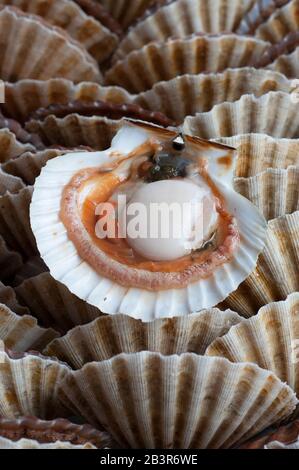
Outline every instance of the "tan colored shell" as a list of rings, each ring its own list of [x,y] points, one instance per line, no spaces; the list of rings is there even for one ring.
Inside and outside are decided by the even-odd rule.
[[[28,439],[22,439],[18,441],[13,441],[0,437],[0,450],[5,449],[5,450],[24,449],[28,449],[51,450],[55,449],[64,450],[62,449],[71,450],[76,450],[97,449],[93,445],[88,443],[83,445],[74,445],[70,443],[58,441],[54,443],[40,443],[36,441]]]
[[[54,280],[49,273],[44,273],[40,275],[25,281],[15,289],[18,298],[21,303],[29,308],[31,313],[38,319],[40,323],[48,327],[51,326],[60,331],[65,333],[76,325],[87,323],[99,317],[101,313],[99,310],[80,300],[74,295],[63,285]]]
[[[252,95],[244,95],[240,100],[233,103],[223,103],[215,106],[210,112],[198,114],[194,117],[190,116],[185,119],[183,128],[185,133],[198,136],[207,139],[213,139],[221,137],[227,137],[239,134],[254,133],[261,133],[270,135],[279,138],[294,138],[299,137],[299,122],[298,103],[288,94],[281,92],[270,92],[257,99]]]
[[[81,45],[69,37],[65,31],[49,25],[33,15],[27,15],[17,9],[6,7],[0,11],[0,40],[2,45],[0,65],[1,79],[13,82],[24,78],[39,79],[45,80],[56,77],[67,78],[76,82],[87,80],[99,82],[102,77],[96,62]]]
[[[16,83],[5,83],[5,103],[2,105],[4,110],[11,116],[21,121],[27,120],[32,113],[38,109],[43,107],[47,107],[51,104],[66,104],[72,101],[78,100],[83,101],[91,101],[102,100],[117,104],[130,103],[133,99],[128,92],[118,87],[104,87],[96,83],[88,82],[84,82],[77,84],[65,79],[50,79],[45,81],[37,80],[21,80]]]
[[[299,25],[299,0],[291,0],[286,5],[281,8],[276,9],[267,21],[260,25],[254,34],[259,38],[272,43],[277,43],[283,40],[289,33],[293,32],[298,31]]]
[[[117,315],[102,317],[87,325],[76,327],[60,340],[55,340],[45,348],[44,354],[56,357],[68,363],[75,369],[79,369],[89,362],[107,360],[120,353],[134,353],[142,351],[148,351],[159,352],[164,355],[179,354],[187,352],[193,352],[197,354],[204,354],[209,344],[216,338],[226,333],[232,325],[236,324],[242,319],[232,311],[222,312],[217,309],[209,309],[198,314],[159,320],[149,323],[144,323],[124,315]]]
[[[27,151],[34,151],[34,147],[30,144],[24,144],[18,141],[15,135],[7,129],[0,129],[0,162],[1,164],[11,159],[18,157],[22,154]]]
[[[95,148],[97,150],[103,150],[109,148],[112,139],[122,125],[122,120],[116,121],[101,117],[87,117],[75,114],[71,114],[63,118],[58,118],[52,115],[48,116],[44,121],[31,121],[30,128],[36,132],[50,145],[60,145],[71,148],[83,145]]]
[[[9,308],[2,304],[0,304],[0,338],[6,347],[14,351],[21,352],[32,350],[42,351],[48,343],[49,343],[55,338],[60,335],[52,329],[41,328],[37,323],[36,319],[28,315],[20,316],[12,312]]]
[[[64,415],[64,411],[58,399],[58,391],[59,385],[62,380],[69,372],[69,368],[65,365],[61,363],[35,355],[27,355],[23,356],[19,359],[13,359],[6,353],[2,351],[0,354],[0,416],[10,418],[17,418],[23,416],[34,416],[45,419],[49,419],[59,416]]]
[[[152,89],[137,96],[135,102],[144,108],[154,111],[158,109],[177,123],[182,123],[186,116],[198,113],[210,111],[214,105],[219,104],[225,101],[233,102],[239,100],[243,94],[253,94],[258,97],[270,91],[282,91],[289,93],[291,89],[291,84],[283,75],[264,70],[259,70],[252,68],[247,67],[239,69],[229,69],[221,73],[214,73],[194,75],[184,75],[169,81],[156,84]]]
[[[92,17],[85,14],[83,11],[75,2],[67,0],[0,0],[0,6],[9,5],[17,7],[27,13],[39,15],[51,24],[65,29],[71,37],[79,42],[88,50],[91,55],[101,62],[110,56],[118,44],[118,37],[106,28]]]
[[[153,42],[136,51],[132,51],[129,55],[112,66],[105,75],[106,84],[121,86],[133,93],[138,93],[150,89],[156,83],[169,80],[184,74],[198,74],[204,72],[221,72],[228,68],[233,68],[243,67],[255,63],[268,48],[268,43],[253,38],[231,34],[216,36],[192,36],[188,38],[171,39],[166,42]]]
[[[20,315],[29,315],[30,313],[28,308],[20,305],[17,300],[16,297],[14,290],[10,287],[4,285],[0,280],[0,303],[5,305],[11,309],[11,310]]]
[[[36,242],[31,229],[29,217],[29,210],[32,194],[32,187],[26,187],[16,194],[12,194],[8,193],[0,197],[0,233],[10,248],[21,253],[26,257],[31,257],[37,254]]]
[[[117,2],[114,0],[101,0],[101,3],[112,16],[125,28],[129,27],[133,23],[140,17],[144,14],[147,9],[157,2],[154,0],[135,0],[131,1],[125,0],[118,0]]]
[[[294,394],[288,386],[280,382],[271,372],[263,370],[252,364],[233,364],[225,359],[204,357],[193,354],[184,354],[180,356],[163,356],[156,353],[142,352],[135,354],[122,354],[107,361],[88,364],[78,371],[72,373],[62,382],[60,391],[62,402],[97,426],[104,426],[119,444],[136,448],[227,448],[245,440],[270,425],[286,417],[293,411],[297,401]]]
[[[272,371],[282,381],[287,383],[295,392],[298,397],[299,391],[299,363],[298,359],[299,353],[299,293],[293,293],[284,301],[270,304],[262,308],[256,316],[231,328],[229,332],[224,336],[215,340],[207,349],[206,355],[224,357],[233,362],[251,362],[256,364],[260,367]]]
[[[139,49],[150,42],[155,41],[163,41],[170,37],[186,37],[194,33],[209,33],[232,32],[236,30],[241,20],[243,15],[253,4],[255,0],[216,0],[212,2],[208,2],[205,0],[178,0],[169,5],[162,7],[155,13],[139,23],[131,29],[120,44],[114,56],[115,60],[123,58],[133,50]]]
[[[22,258],[19,254],[8,249],[4,240],[0,235],[0,266],[1,280],[4,281],[10,280],[22,266],[23,264]]]
[[[299,47],[297,47],[293,53],[286,55],[282,55],[277,58],[273,63],[267,66],[267,69],[282,73],[286,76],[290,78],[297,78],[299,75]]]
[[[20,191],[21,189],[25,187],[25,185],[21,178],[17,177],[13,175],[9,174],[0,166],[0,195],[1,195],[5,194],[8,190],[10,193],[16,193]]]
[[[257,0],[252,7],[246,14],[242,20],[237,30],[238,34],[253,34],[261,24],[265,23],[272,14],[279,8],[283,6],[291,0]]]
[[[286,214],[291,214],[299,209],[299,166],[295,167],[294,166],[284,170],[269,169],[256,176],[248,178],[236,178],[234,184],[235,190],[244,196],[256,205],[267,220],[275,219]]]
[[[224,137],[215,140],[218,142],[236,148],[238,156],[235,174],[236,177],[242,177],[247,178],[258,174],[270,168],[281,169],[287,169],[290,165],[299,166],[299,140],[291,139],[279,139],[263,134],[243,134],[230,137]]]
[[[229,308],[248,318],[256,314],[260,308],[267,304],[285,299],[289,294],[299,291],[299,243],[298,239],[299,225],[299,211],[270,221],[268,225],[268,234],[266,247],[259,259],[258,264],[256,269],[241,286],[221,304],[221,308],[225,309]]]

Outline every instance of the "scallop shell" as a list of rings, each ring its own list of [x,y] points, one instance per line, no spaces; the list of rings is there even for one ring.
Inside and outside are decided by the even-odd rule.
[[[267,66],[267,69],[282,73],[286,75],[287,77],[296,79],[299,75],[299,64],[298,66],[299,58],[299,47],[297,47],[293,53],[279,56],[273,63]],[[297,98],[295,98],[297,105],[298,103]]]
[[[15,288],[16,293],[19,300],[22,304],[27,306],[32,314],[38,319],[41,324],[47,327],[54,326],[58,330],[65,333],[75,326],[93,321],[101,315],[101,312],[97,309],[80,300],[75,296],[63,285],[57,282],[51,277],[49,273],[44,273],[33,278],[25,280],[23,283]]]
[[[123,353],[136,353],[142,351],[154,351],[165,355],[180,354],[187,352],[193,352],[197,354],[204,354],[209,344],[216,338],[226,333],[232,325],[237,324],[241,319],[238,315],[231,311],[222,312],[217,309],[212,309],[186,317],[158,320],[151,323],[143,323],[127,316],[119,315],[102,317],[87,325],[76,327],[60,340],[55,340],[43,351],[46,355],[56,357],[68,363],[75,369],[80,369],[87,363],[95,361],[101,361],[109,359],[116,355]]]
[[[256,269],[241,286],[220,305],[224,309],[229,308],[248,318],[256,314],[260,308],[267,304],[283,300],[291,293],[299,291],[299,274],[298,270],[299,262],[299,248],[298,241],[299,219],[299,211],[270,221],[268,225],[268,235],[265,249],[259,259]]]
[[[27,315],[23,316],[19,316],[11,311],[9,308],[2,304],[0,304],[0,339],[3,341],[5,346],[10,349],[17,352],[24,352],[30,350],[42,351],[46,345],[59,335],[52,329],[46,329],[39,327],[35,318]]]
[[[269,44],[258,39],[230,34],[216,36],[192,36],[188,38],[171,39],[166,42],[153,42],[136,51],[132,52],[123,59],[117,62],[106,72],[105,79],[106,84],[121,86],[133,93],[138,93],[150,89],[156,83],[169,80],[184,74],[198,74],[204,72],[221,72],[228,68],[232,69],[249,65],[256,62],[268,48]]]
[[[96,62],[81,45],[69,37],[66,32],[41,21],[35,15],[27,15],[17,9],[10,7],[6,7],[0,11],[0,40],[2,45],[1,62],[0,60],[1,79],[13,82],[23,78],[40,79],[44,80],[56,77],[67,78],[75,82],[87,80],[101,82],[101,74]]]
[[[112,16],[125,28],[129,27],[133,23],[137,20],[145,13],[147,9],[157,4],[163,4],[163,0],[135,0],[131,1],[125,0],[118,0],[116,3],[115,0],[101,0],[101,3]],[[165,3],[168,0],[164,0]]]
[[[15,135],[7,129],[0,129],[0,163],[2,164],[11,159],[17,158],[18,157],[25,152],[29,151],[33,151],[36,149],[30,144],[24,144],[18,141]]]
[[[286,170],[280,170],[270,169],[263,172],[256,176],[249,178],[237,178],[234,183],[235,190],[244,196],[257,206],[266,219],[270,220],[299,210],[299,167],[290,167]]]
[[[210,111],[214,105],[219,104],[225,101],[233,102],[239,100],[243,94],[253,94],[258,97],[270,91],[282,91],[288,93],[291,91],[291,84],[284,76],[278,73],[246,67],[239,69],[229,69],[222,73],[213,74],[183,75],[167,82],[162,82],[155,85],[152,89],[137,96],[135,103],[145,108],[153,111],[158,109],[175,122],[182,123],[186,116],[198,113]]]
[[[26,13],[39,15],[52,25],[60,27],[67,31],[71,37],[81,43],[97,61],[101,63],[111,55],[118,43],[118,37],[106,28],[92,17],[85,14],[83,10],[73,1],[63,0],[0,0],[0,6],[11,5],[19,8]]]
[[[67,442],[56,441],[56,442],[47,444],[28,439],[21,439],[18,441],[13,441],[0,437],[0,450],[15,450],[19,449],[22,450],[27,449],[50,450],[56,449],[63,450],[63,449],[68,450],[76,450],[97,449],[93,445],[88,443],[83,445],[74,445]]]
[[[90,102],[91,101],[102,100],[111,103],[119,104],[130,103],[133,98],[128,92],[118,87],[104,87],[96,83],[88,82],[84,82],[77,84],[65,79],[50,79],[45,81],[37,80],[21,80],[16,83],[5,83],[5,102],[2,106],[4,111],[10,116],[22,122],[26,121],[33,112],[40,108],[47,107],[51,104],[65,104],[77,100]]]
[[[23,264],[22,258],[19,254],[8,249],[4,240],[0,235],[0,266],[1,280],[5,282],[11,279],[21,267]]]
[[[291,0],[257,0],[253,5],[251,9],[247,12],[242,21],[237,31],[240,34],[253,34],[259,27],[263,23],[267,22],[268,18],[271,17],[272,13],[277,11],[277,9],[283,6]]]
[[[296,443],[299,435],[299,419],[280,427],[276,429],[271,427],[269,431],[265,432],[242,445],[240,449],[258,449],[267,448],[271,448],[274,443],[284,446],[285,445],[289,445],[292,443]]]
[[[218,338],[207,348],[206,355],[224,357],[233,362],[249,362],[257,364],[260,367],[272,371],[281,381],[286,382],[299,396],[299,293],[293,293],[284,301],[270,304],[262,308],[257,315],[231,328],[227,334],[221,338]]]
[[[291,95],[281,92],[270,92],[257,99],[252,95],[244,95],[240,100],[233,103],[223,103],[215,106],[210,112],[199,114],[193,117],[189,115],[185,120],[183,128],[185,133],[198,136],[207,139],[213,139],[221,137],[227,137],[239,134],[254,133],[261,133],[280,138],[294,138],[299,137],[299,122],[298,105]]]
[[[281,383],[271,372],[263,370],[252,364],[233,364],[223,358],[211,358],[188,354],[177,356],[163,356],[156,353],[143,352],[129,355],[123,354],[103,362],[85,365],[81,370],[71,373],[61,384],[61,399],[64,404],[75,409],[90,422],[105,427],[119,444],[136,448],[227,448],[245,440],[270,425],[290,415],[297,402],[293,393],[287,385]]]
[[[76,425],[65,419],[58,419],[51,421],[44,421],[34,417],[22,417],[18,419],[12,419],[0,418],[0,449],[5,444],[11,447],[16,446],[16,448],[47,448],[47,446],[52,446],[49,448],[64,448],[71,447],[78,448],[80,445],[83,448],[109,448],[112,444],[112,440],[108,434],[97,430],[88,425]]]
[[[63,283],[76,295],[102,311],[109,314],[122,313],[144,321],[151,321],[157,318],[183,315],[216,305],[238,286],[255,267],[258,255],[263,250],[266,233],[264,217],[242,197],[238,197],[224,177],[218,184],[230,210],[236,215],[241,236],[240,246],[230,262],[215,270],[211,276],[191,284],[186,288],[170,289],[156,292],[138,288],[127,288],[98,274],[89,264],[80,258],[74,245],[67,236],[64,225],[57,218],[59,214],[61,197],[64,187],[78,171],[87,167],[97,167],[115,151],[121,150],[124,155],[136,148],[135,139],[137,129],[127,123],[112,142],[112,146],[108,151],[68,155],[64,155],[49,161],[36,182],[30,211],[31,225],[35,235],[40,253],[54,278]],[[141,132],[139,144],[148,140],[149,133]],[[224,148],[214,156],[227,155],[228,149]],[[204,143],[202,149],[206,152],[208,144]],[[52,215],[52,220],[47,216],[50,211]],[[57,236],[53,237],[53,227]],[[215,148],[211,146],[210,150],[214,152]],[[154,129],[149,126],[143,128]]]
[[[227,137],[216,139],[217,142],[236,148],[238,156],[235,173],[235,177],[242,177],[246,178],[257,175],[265,170],[273,168],[278,169],[287,169],[290,165],[299,166],[299,140],[289,139],[281,139],[273,138],[267,135],[261,134],[246,134],[231,137]]]
[[[11,287],[7,286],[5,286],[0,280],[0,303],[5,305],[9,307],[11,310],[20,315],[29,315],[30,313],[28,308],[21,306],[18,302],[14,291]]]
[[[65,412],[58,399],[58,391],[60,383],[70,371],[68,367],[62,363],[38,356],[29,354],[15,358],[10,357],[10,355],[2,351],[0,355],[0,416],[8,418],[18,418],[22,416],[35,416],[43,419],[47,419],[64,415]]]
[[[267,21],[260,25],[255,34],[259,38],[272,43],[277,43],[283,40],[289,33],[293,32],[298,31],[299,25],[299,4],[298,0],[289,1],[283,8],[276,9]]]
[[[7,173],[8,172],[4,171],[0,164],[0,196],[5,194],[7,191],[11,193],[18,193],[21,189],[25,187],[25,185],[21,178],[18,177]]]
[[[232,32],[236,30],[244,14],[253,4],[255,0],[218,0],[211,2],[204,0],[178,0],[169,5],[162,7],[155,13],[139,23],[129,31],[118,47],[114,56],[114,60],[123,59],[130,52],[140,48],[152,41],[163,41],[171,37],[186,37],[195,33],[209,33]]]
[[[35,240],[30,225],[29,214],[29,210],[32,194],[32,187],[26,187],[16,194],[7,193],[0,197],[0,233],[10,248],[24,255],[24,257],[31,257],[37,255],[38,253]]]

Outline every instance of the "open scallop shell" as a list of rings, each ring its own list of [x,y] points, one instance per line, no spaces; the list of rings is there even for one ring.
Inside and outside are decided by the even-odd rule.
[[[11,193],[18,193],[19,191],[25,187],[25,185],[21,178],[10,174],[3,170],[3,169],[0,165],[0,195],[4,195],[7,191]]]
[[[171,119],[180,124],[181,124],[186,116],[198,113],[210,111],[214,105],[219,104],[225,101],[233,102],[239,100],[243,94],[252,94],[258,97],[270,91],[282,91],[288,93],[291,91],[291,83],[281,74],[264,70],[259,70],[248,67],[238,69],[229,69],[224,72],[215,74],[216,73],[193,75],[184,75],[169,81],[156,84],[151,90],[141,93],[136,97],[135,102],[144,108],[154,111],[158,109]]]
[[[66,32],[44,22],[34,15],[27,15],[15,8],[6,7],[0,11],[0,37],[2,48],[0,65],[1,79],[13,82],[23,78],[40,79],[44,80],[56,77],[67,78],[75,82],[87,80],[99,82],[102,77],[96,62],[81,45],[69,37]]]
[[[168,38],[173,37],[186,37],[194,33],[209,33],[232,32],[236,30],[244,14],[253,4],[255,0],[218,0],[211,2],[204,0],[178,0],[169,5],[162,7],[155,13],[139,23],[129,31],[118,47],[114,56],[115,60],[124,58],[130,52],[140,48],[152,41],[163,41]]]
[[[243,67],[256,62],[267,49],[269,44],[263,41],[253,38],[231,34],[226,34],[218,36],[192,36],[188,38],[171,39],[166,42],[151,43],[136,51],[132,52],[122,60],[119,61],[108,70],[105,76],[106,84],[121,86],[133,93],[138,93],[150,89],[156,83],[169,80],[184,74],[198,74],[204,72],[221,72],[225,69]]]
[[[299,75],[299,47],[297,47],[293,53],[279,56],[273,63],[267,66],[267,69],[282,73],[287,77],[296,79]]]
[[[97,61],[102,62],[110,56],[118,44],[118,37],[106,28],[92,17],[85,14],[84,12],[75,2],[67,0],[0,0],[0,7],[7,5],[15,6],[27,13],[38,15],[45,19],[52,25],[61,27],[67,31],[71,37],[81,43]]]
[[[12,279],[18,270],[22,267],[23,263],[21,256],[19,254],[8,249],[4,240],[0,235],[0,266],[1,280],[4,282]]]
[[[253,95],[244,95],[240,100],[233,103],[223,103],[215,106],[210,112],[189,116],[185,119],[183,129],[185,133],[208,139],[233,136],[238,134],[255,133],[267,134],[274,137],[281,138],[295,138],[299,137],[299,123],[298,104],[291,95],[281,92],[270,92],[256,99]]]
[[[286,382],[299,396],[299,363],[298,359],[299,353],[299,293],[293,293],[284,301],[270,304],[262,308],[257,315],[231,328],[227,334],[221,338],[218,338],[207,348],[206,355],[224,357],[233,362],[249,362],[254,363],[264,369],[271,370],[281,381]]]
[[[237,178],[234,183],[235,189],[259,208],[259,210],[264,216],[268,220],[274,219],[281,216],[292,213],[299,210],[299,166],[297,167],[290,167],[286,170],[280,170],[270,169],[263,172],[256,176],[249,178]]]
[[[35,240],[30,225],[29,214],[29,210],[32,194],[32,187],[26,187],[16,194],[7,193],[0,197],[0,233],[10,248],[24,255],[24,257],[31,257],[37,255],[38,253]]]
[[[241,449],[252,449],[275,448],[283,448],[294,445],[295,445],[298,450],[299,426],[299,419],[278,428],[270,428],[270,430],[261,434],[261,435],[254,438],[245,443],[241,447]]]
[[[0,304],[0,338],[4,343],[5,347],[17,352],[25,352],[29,350],[33,350],[42,351],[46,345],[59,335],[52,329],[45,329],[38,326],[36,319],[28,315],[20,316],[12,312],[9,308],[2,304]]]
[[[110,149],[103,152],[81,153],[61,156],[47,163],[36,182],[30,211],[31,225],[34,232],[39,250],[53,277],[67,286],[71,292],[105,313],[113,314],[122,313],[144,321],[151,321],[156,318],[178,316],[212,307],[222,300],[240,284],[255,267],[258,256],[263,248],[266,234],[264,217],[243,197],[239,197],[230,185],[230,178],[218,176],[217,184],[225,198],[228,210],[236,215],[241,236],[241,243],[230,262],[215,270],[211,276],[191,284],[185,288],[154,291],[131,287],[127,288],[98,274],[93,268],[78,255],[76,248],[67,235],[65,227],[59,218],[61,197],[65,186],[77,172],[85,168],[96,168],[116,151],[128,154],[136,148],[136,136],[139,144],[148,140],[149,136],[148,131],[159,129],[144,125],[140,128],[127,123],[122,128],[113,141]],[[201,144],[204,150],[210,152],[211,158],[217,158],[217,155],[227,155],[228,148],[217,148],[206,142]],[[217,163],[213,177],[217,178]],[[218,168],[219,174],[224,170]]]
[[[16,297],[14,290],[10,287],[4,285],[0,280],[0,303],[5,305],[11,309],[11,310],[20,315],[28,315],[30,314],[29,309],[25,307],[20,305],[17,300]]]
[[[64,415],[64,411],[58,399],[58,393],[59,385],[62,379],[71,371],[66,365],[40,356],[28,354],[21,356],[8,354],[2,350],[0,353],[0,416],[8,418],[18,418],[22,416],[35,416],[44,419],[49,419]]]
[[[224,309],[230,308],[245,317],[250,317],[256,314],[260,308],[267,304],[278,301],[284,300],[289,294],[299,291],[299,246],[298,242],[299,220],[299,213],[298,211],[293,214],[287,215],[270,221],[268,225],[268,234],[265,251],[260,256],[256,269],[241,286],[222,303],[221,307]]]
[[[133,98],[127,91],[117,87],[104,87],[96,83],[88,82],[84,82],[77,84],[65,79],[50,79],[45,81],[28,79],[18,81],[17,83],[5,83],[5,102],[2,106],[4,111],[10,116],[23,122],[27,120],[30,115],[39,108],[43,108],[55,104],[66,104],[76,100],[89,102],[99,100],[106,101],[110,103],[122,104],[131,102]]]
[[[136,448],[227,448],[245,440],[270,425],[286,417],[293,411],[297,401],[294,394],[288,386],[280,382],[271,372],[263,370],[252,364],[233,364],[225,359],[204,357],[192,354],[184,354],[180,356],[163,356],[156,353],[142,352],[129,355],[123,354],[103,362],[85,365],[81,370],[72,373],[62,382],[60,392],[62,401],[65,405],[75,409],[92,424],[105,427],[119,444]]]
[[[108,434],[97,430],[88,425],[76,425],[65,419],[58,419],[51,421],[44,421],[34,417],[22,417],[18,419],[12,419],[0,418],[0,450],[4,446],[9,446],[9,448],[92,448],[109,448],[112,444],[112,440]]]
[[[213,340],[229,331],[230,327],[241,321],[241,317],[231,311],[222,312],[216,308],[185,317],[157,320],[151,323],[143,323],[127,316],[119,315],[102,317],[85,326],[76,327],[65,336],[59,340],[51,342],[45,350],[43,354],[56,357],[68,363],[75,369],[79,369],[89,362],[106,360],[121,353],[134,353],[142,351],[148,351],[159,352],[165,355],[179,354],[190,352],[203,355]]]
[[[75,326],[93,321],[101,315],[100,311],[77,298],[63,285],[54,280],[49,273],[43,273],[33,278],[27,279],[20,285],[15,288],[16,293],[19,300],[22,304],[27,306],[32,314],[38,319],[41,324],[47,327],[54,326],[58,330],[65,333]]]
[[[266,41],[273,43],[277,43],[283,40],[289,33],[293,32],[298,31],[299,25],[299,4],[298,0],[291,0],[293,1],[288,1],[286,5],[281,8],[276,9],[267,21],[260,25],[256,32],[256,36]]]
[[[267,135],[261,134],[243,134],[230,137],[219,138],[215,141],[236,148],[238,156],[235,172],[235,177],[242,177],[246,178],[257,175],[265,170],[273,168],[278,169],[287,169],[290,165],[299,166],[299,140],[289,139],[281,139],[273,138]]]
[[[0,129],[0,163],[2,164],[11,159],[17,158],[22,154],[27,151],[33,151],[36,149],[30,144],[24,144],[18,141],[15,135],[7,129]]]
[[[247,12],[237,30],[238,34],[253,34],[261,24],[265,23],[277,9],[283,6],[291,0],[257,0],[253,5],[251,9]]]

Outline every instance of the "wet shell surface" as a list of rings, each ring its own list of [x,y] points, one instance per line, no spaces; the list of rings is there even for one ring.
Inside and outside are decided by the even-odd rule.
[[[298,271],[299,261],[299,248],[298,241],[299,219],[299,211],[292,214],[277,218],[269,222],[268,227],[268,235],[265,249],[259,259],[256,269],[238,289],[226,299],[220,307],[224,309],[229,308],[248,318],[256,314],[260,308],[270,303],[285,300],[287,296],[294,292],[299,292],[299,275]]]
[[[206,354],[209,356],[215,356],[224,357],[233,362],[248,362],[255,363],[264,369],[270,370],[284,382],[288,383],[298,396],[299,388],[298,358],[299,354],[299,293],[293,293],[284,301],[270,304],[262,308],[257,315],[234,327],[224,336],[215,340],[208,348]]]
[[[58,336],[58,333],[51,329],[45,329],[38,326],[36,319],[28,315],[20,316],[12,312],[9,308],[2,304],[0,304],[0,338],[4,343],[5,347],[17,352],[25,352],[29,350],[33,350],[42,351],[48,343]]]
[[[119,444],[136,448],[227,448],[245,440],[270,425],[290,415],[294,409],[297,402],[295,396],[289,387],[278,380],[271,372],[263,370],[252,364],[233,364],[225,359],[204,357],[191,354],[184,354],[180,356],[163,356],[157,353],[144,352],[131,355],[122,354],[107,361],[89,364],[79,371],[71,373],[61,384],[61,398],[64,404],[74,409],[95,425],[105,427]]]
[[[255,63],[270,45],[255,38],[239,36],[231,34],[216,36],[193,36],[189,38],[170,39],[166,42],[151,43],[136,51],[132,52],[122,60],[118,61],[105,75],[106,84],[121,86],[133,93],[138,93],[150,89],[156,83],[169,80],[184,74],[197,74],[205,72],[221,72],[228,68],[234,68],[243,67]]]
[[[227,332],[231,326],[236,324],[242,319],[236,313],[229,311],[223,312],[217,309],[211,309],[200,313],[178,318],[158,320],[150,323],[143,323],[126,316],[119,315],[102,317],[87,325],[75,328],[59,340],[51,342],[43,353],[49,356],[53,356],[69,364],[75,369],[80,369],[87,363],[95,361],[101,361],[109,359],[116,355],[123,353],[136,353],[142,351],[148,351],[159,352],[164,355],[180,354],[190,352],[203,355],[208,347],[214,340]]]
[[[57,77],[66,78],[76,82],[87,80],[100,82],[102,78],[100,71],[96,62],[81,45],[69,37],[65,31],[56,28],[47,24],[34,15],[27,15],[17,9],[6,7],[0,12],[0,23],[2,51],[0,65],[1,79],[13,82],[27,78],[44,80]],[[26,47],[27,43],[31,44],[30,48]]]
[[[5,83],[5,102],[2,106],[4,111],[12,117],[22,122],[27,121],[30,116],[39,108],[46,108],[50,105],[64,105],[74,101],[92,102],[99,100],[117,104],[131,103],[133,97],[125,90],[118,87],[104,87],[97,83],[88,82],[84,82],[76,84],[66,79],[58,78],[57,79],[41,80],[32,80],[28,79],[20,80],[16,83]]]
[[[242,235],[240,244],[230,262],[215,270],[210,276],[182,287],[149,290],[145,285],[125,285],[111,277],[101,274],[92,267],[92,263],[88,262],[79,256],[76,246],[68,237],[67,230],[60,218],[60,208],[62,195],[65,187],[78,171],[88,168],[95,168],[107,161],[118,151],[128,155],[139,145],[148,142],[150,132],[156,133],[157,129],[169,137],[169,132],[157,127],[125,124],[113,141],[111,149],[103,152],[83,153],[64,155],[49,161],[36,182],[31,207],[31,225],[36,238],[39,250],[53,277],[67,286],[71,292],[103,312],[111,314],[122,313],[149,322],[156,318],[182,315],[212,307],[222,300],[242,282],[254,268],[259,254],[263,249],[266,233],[265,221],[258,211],[246,200],[233,191],[231,185],[231,167],[225,175],[222,168],[215,166],[214,173],[215,182],[225,198],[228,209],[233,212],[238,221],[238,227]],[[219,147],[204,142],[200,144],[203,153],[208,146],[211,158],[219,158],[226,155],[231,149]],[[138,276],[144,274],[139,269]],[[90,240],[88,246],[93,247]],[[174,133],[173,138],[178,134]]]
[[[248,178],[239,178],[235,179],[234,186],[237,191],[256,205],[267,220],[275,219],[286,214],[291,214],[299,210],[299,167],[292,166],[285,170],[268,169],[256,176]]]
[[[239,100],[243,94],[252,94],[259,97],[270,91],[282,91],[288,93],[291,91],[291,83],[281,74],[264,70],[260,70],[248,67],[239,69],[229,69],[221,73],[209,73],[194,75],[184,75],[168,81],[159,83],[153,86],[151,90],[141,93],[136,97],[135,102],[144,108],[154,111],[158,109],[179,124],[181,124],[186,116],[209,111],[216,105],[226,101],[231,102]]]
[[[299,4],[298,0],[287,1],[286,5],[281,8],[277,8],[269,18],[268,20],[259,26],[255,33],[257,37],[269,42],[274,43],[278,43],[283,40],[289,33],[298,31],[299,25]]]
[[[240,134],[253,133],[260,133],[279,138],[295,138],[299,137],[299,125],[298,104],[294,98],[290,95],[282,92],[270,92],[257,99],[252,95],[244,95],[240,100],[233,103],[223,103],[215,106],[211,111],[193,116],[188,116],[185,120],[183,127],[184,132],[193,135],[206,139],[215,139],[221,137],[228,137]]]
[[[27,13],[38,15],[51,24],[65,29],[71,37],[81,43],[88,50],[91,55],[101,62],[110,56],[118,44],[118,37],[93,18],[86,15],[83,11],[75,2],[66,0],[0,0],[0,7],[7,5],[17,7]]]
[[[32,314],[37,318],[40,324],[49,327],[54,325],[55,329],[64,333],[78,325],[88,323],[98,318],[101,314],[99,310],[84,302],[79,299],[74,295],[63,285],[53,279],[49,273],[44,273],[28,279],[15,288],[16,293],[20,303],[27,306]]]
[[[111,447],[112,441],[108,434],[97,430],[88,425],[76,425],[65,419],[58,419],[50,421],[44,421],[34,417],[23,417],[16,419],[0,418],[0,448],[66,448],[106,448]]]
[[[238,135],[231,137],[222,137],[215,140],[218,142],[236,148],[238,156],[235,172],[235,176],[246,178],[257,175],[262,172],[268,169],[286,169],[290,166],[299,166],[299,140],[295,139],[279,139],[263,134],[253,134]]]
[[[8,418],[18,418],[24,416],[35,416],[43,419],[47,419],[59,416],[63,416],[64,412],[58,401],[58,388],[61,381],[70,371],[68,367],[62,363],[38,356],[29,354],[24,356],[20,355],[12,356],[2,351],[0,355],[0,416]]]
[[[155,41],[163,41],[171,37],[186,37],[195,33],[209,33],[232,32],[236,30],[244,14],[253,4],[255,0],[217,0],[213,2],[208,2],[205,0],[179,0],[166,6],[162,7],[155,13],[139,23],[129,31],[118,47],[114,56],[115,60],[123,58],[133,50],[139,49],[150,42]]]

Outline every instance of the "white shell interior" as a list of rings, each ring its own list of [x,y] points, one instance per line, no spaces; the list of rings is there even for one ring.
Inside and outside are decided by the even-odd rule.
[[[134,288],[126,288],[100,275],[78,255],[75,245],[69,240],[66,229],[59,217],[62,193],[65,186],[77,172],[85,168],[97,167],[113,158],[112,153],[118,150],[123,153],[129,153],[148,139],[149,135],[144,128],[125,125],[114,138],[111,149],[103,152],[77,153],[63,155],[49,161],[36,181],[30,209],[31,225],[42,257],[48,266],[53,277],[67,286],[72,293],[108,314],[122,313],[144,321],[151,321],[157,318],[179,316],[215,306],[223,300],[243,282],[254,269],[259,255],[264,248],[266,236],[266,222],[255,206],[232,189],[233,165],[225,172],[217,159],[225,153],[220,147],[208,148],[207,155],[210,165],[211,176],[226,200],[228,210],[236,217],[241,237],[240,246],[230,262],[218,267],[209,278],[200,280],[186,288],[155,292]]]

